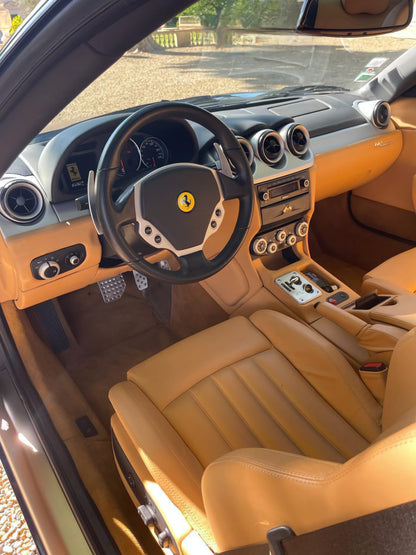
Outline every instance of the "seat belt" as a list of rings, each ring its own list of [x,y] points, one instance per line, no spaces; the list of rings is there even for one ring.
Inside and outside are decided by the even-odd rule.
[[[407,555],[414,555],[416,551],[416,501],[406,503],[396,506],[297,536],[293,532],[289,527],[281,526],[270,530],[267,535],[271,555],[390,555],[394,554]]]

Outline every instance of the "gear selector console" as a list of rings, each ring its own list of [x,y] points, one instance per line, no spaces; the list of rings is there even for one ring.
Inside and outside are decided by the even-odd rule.
[[[322,293],[314,284],[314,283],[305,278],[305,276],[295,271],[289,273],[275,279],[275,283],[294,298],[299,304],[304,304],[322,295]]]

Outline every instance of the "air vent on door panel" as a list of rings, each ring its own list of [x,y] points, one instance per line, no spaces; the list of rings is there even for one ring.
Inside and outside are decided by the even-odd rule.
[[[251,166],[253,162],[254,158],[254,153],[253,148],[249,141],[246,139],[242,137],[237,137],[237,139],[240,144],[240,145],[246,156],[249,164]]]
[[[285,136],[287,147],[290,152],[296,156],[300,157],[307,153],[309,146],[310,141],[309,137],[309,133],[305,127],[296,123],[288,125],[285,129]]]
[[[31,182],[16,180],[8,183],[2,188],[0,202],[1,212],[9,219],[18,223],[28,223],[37,219],[43,211],[44,203],[42,195],[37,187]]]
[[[375,126],[379,128],[386,128],[389,124],[391,115],[391,111],[390,106],[386,101],[380,101],[375,105],[372,116],[372,120]]]
[[[262,130],[255,134],[252,139],[255,145],[257,155],[262,160],[268,164],[273,165],[278,163],[282,158],[284,154],[284,144],[280,134],[272,130]]]

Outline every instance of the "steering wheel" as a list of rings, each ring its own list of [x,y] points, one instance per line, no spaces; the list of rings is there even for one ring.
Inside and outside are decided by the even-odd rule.
[[[178,284],[200,281],[209,277],[223,268],[233,257],[243,241],[250,223],[253,203],[252,176],[247,159],[235,136],[226,125],[208,111],[189,104],[177,102],[161,102],[138,110],[119,125],[108,139],[99,161],[94,182],[90,180],[88,191],[91,214],[98,232],[103,235],[119,257],[134,269],[155,278]],[[112,197],[112,187],[119,171],[122,148],[128,139],[140,129],[156,121],[168,119],[193,121],[204,127],[214,135],[221,166],[218,170],[192,163],[175,163],[161,167],[131,181],[115,202]],[[207,259],[202,251],[207,239],[220,228],[229,199],[238,199],[239,205],[237,220],[230,237],[223,249],[213,259]],[[161,249],[167,249],[176,256],[180,267],[175,270],[165,269],[146,260],[145,256]]]

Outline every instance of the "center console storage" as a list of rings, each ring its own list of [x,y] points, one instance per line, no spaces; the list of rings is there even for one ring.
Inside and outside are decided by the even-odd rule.
[[[414,294],[407,295],[387,296],[388,295],[378,296],[379,302],[366,307],[359,304],[347,308],[349,311],[367,322],[374,323],[378,322],[393,325],[406,330],[410,330],[416,326],[416,298]]]

